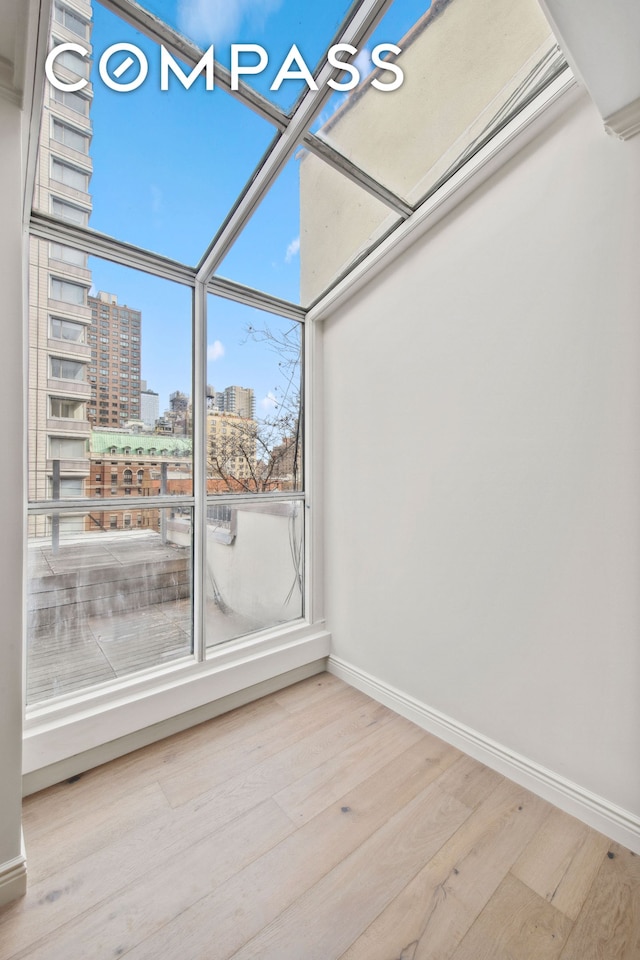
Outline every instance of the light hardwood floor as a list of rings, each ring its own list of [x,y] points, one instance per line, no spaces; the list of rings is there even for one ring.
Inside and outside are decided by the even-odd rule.
[[[24,812],[29,878],[28,896],[0,912],[0,959],[59,960],[227,960],[621,960],[640,959],[640,858],[325,673],[26,799]]]

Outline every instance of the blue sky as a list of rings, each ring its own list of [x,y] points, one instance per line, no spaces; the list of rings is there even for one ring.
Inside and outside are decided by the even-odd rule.
[[[205,91],[203,77],[187,92],[176,81],[167,92],[160,91],[158,47],[95,2],[92,41],[94,48],[92,124],[93,210],[90,224],[93,228],[195,266],[275,136],[275,128],[221,90]],[[297,81],[285,81],[277,95],[267,89],[292,43],[296,43],[313,71],[350,6],[345,0],[234,0],[142,0],[142,4],[205,48],[214,42],[217,58],[228,65],[230,43],[258,43],[268,51],[270,63],[263,77],[248,78],[257,89],[288,111],[306,87]],[[118,294],[119,301],[143,311],[142,377],[160,394],[161,411],[176,388],[191,394],[191,307],[189,289],[92,258],[95,288]],[[220,269],[220,274],[295,302],[299,300],[299,211],[298,162],[294,157],[287,166]],[[254,387],[258,404],[272,392],[278,367],[263,346],[244,342],[246,325],[259,325],[260,315],[226,300],[213,300],[209,320],[209,344],[220,344],[210,352],[209,379],[219,389],[231,384]],[[149,62],[149,77],[138,90],[122,93],[109,90],[97,75],[96,60],[107,46],[124,40],[144,50]],[[384,41],[396,42],[429,5],[429,0],[397,0],[368,44]]]

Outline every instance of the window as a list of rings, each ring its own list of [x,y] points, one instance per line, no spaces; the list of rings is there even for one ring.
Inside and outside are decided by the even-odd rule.
[[[89,33],[89,25],[73,11],[57,2],[54,7],[54,20],[76,35],[87,40]]]
[[[73,51],[66,50],[57,56],[54,66],[62,66],[80,77],[89,78],[90,63],[79,54]],[[63,42],[56,38],[55,43],[56,45]]]
[[[133,477],[133,472],[129,469],[125,469],[123,473],[123,483],[128,486],[132,485]]]
[[[72,321],[52,317],[50,321],[50,338],[64,340],[75,343],[84,343],[86,327],[82,324],[76,323]]]
[[[83,362],[68,360],[69,359],[50,357],[50,377],[55,378],[76,381],[83,381],[86,366]]]
[[[77,225],[84,226],[88,226],[89,211],[55,197],[51,198],[51,210],[54,215]]]
[[[82,478],[68,477],[61,477],[59,481],[59,493],[58,495],[60,499],[81,498],[84,496],[84,481]],[[52,477],[50,480],[51,489],[50,496],[55,497],[54,481]]]
[[[80,439],[64,437],[49,437],[49,459],[83,459],[86,452],[86,444],[84,440]]]
[[[86,192],[88,190],[89,178],[89,173],[63,162],[56,158],[52,158],[51,169],[51,175],[52,179],[78,190]]]
[[[89,99],[81,93],[73,91],[63,91],[56,88],[51,88],[51,94],[53,99],[79,114],[87,117],[89,113]]]
[[[62,261],[66,263],[85,268],[87,267],[87,255],[83,252],[62,244],[56,243],[50,244],[50,258]]]
[[[52,136],[54,140],[88,156],[90,138],[88,134],[82,132],[54,117],[52,119]]]
[[[59,278],[51,277],[50,288],[50,295],[52,299],[75,305],[86,305],[87,288],[83,285]]]
[[[79,420],[84,419],[84,402],[62,398],[50,397],[50,416],[53,418]]]

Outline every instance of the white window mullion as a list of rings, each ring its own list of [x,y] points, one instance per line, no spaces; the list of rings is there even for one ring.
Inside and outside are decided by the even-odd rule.
[[[193,639],[195,659],[200,662],[206,658],[206,557],[207,491],[206,486],[207,464],[207,418],[206,399],[207,373],[207,292],[205,283],[196,281],[193,298],[193,476],[194,516],[193,521]]]

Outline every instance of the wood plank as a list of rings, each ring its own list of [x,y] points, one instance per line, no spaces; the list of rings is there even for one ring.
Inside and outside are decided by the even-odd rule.
[[[337,719],[331,720],[323,709],[310,710],[296,720],[289,715],[276,729],[258,731],[251,742],[252,753],[242,758],[235,749],[227,751],[218,765],[193,765],[187,771],[160,777],[160,783],[172,806],[176,807],[219,786],[234,793],[247,789],[252,790],[254,784],[262,779],[269,784],[269,796],[290,782],[292,769],[302,775],[318,766],[344,748],[359,741],[373,726],[389,722],[393,715],[387,708],[370,700],[351,709],[340,711]],[[247,779],[247,759],[251,764],[251,776]]]
[[[207,836],[183,836],[161,863],[157,863],[151,849],[146,857],[140,857],[139,867],[132,876],[131,863],[114,860],[106,866],[107,873],[77,874],[64,884],[47,882],[36,886],[29,894],[30,902],[48,909],[30,911],[29,922],[6,922],[0,925],[0,959],[7,960],[29,945],[30,960],[49,960],[59,957],[69,960],[87,960],[119,956],[156,931],[161,930],[170,918],[183,911],[205,894],[229,882],[231,877],[294,830],[289,818],[272,802],[268,801]],[[87,903],[83,880],[94,888],[92,910],[82,912],[82,900]],[[58,910],[53,923],[54,907],[62,902],[73,906],[73,896],[77,901],[72,914]],[[22,917],[15,915],[24,921],[28,906],[23,902]],[[137,873],[139,883],[131,883]]]
[[[173,960],[179,955],[195,960],[225,960],[355,849],[437,778],[438,771],[424,762],[425,746],[419,742],[321,814],[298,829],[294,833],[237,875],[212,895],[203,898],[178,916],[164,929],[130,952],[127,960]]]
[[[344,689],[344,682],[330,673],[322,673],[308,679],[304,684],[296,684],[279,691],[274,694],[276,702],[292,713],[302,712],[320,702],[330,709],[330,695]]]
[[[403,719],[333,677],[311,678],[27,799],[24,816],[30,884],[26,898],[0,910],[0,960],[99,960],[126,955],[129,960],[270,960],[540,960],[640,960],[640,859]],[[185,615],[175,608],[174,624]]]
[[[492,793],[498,785],[504,782],[504,777],[472,758],[461,754],[455,765],[448,773],[446,783],[447,792],[472,809],[476,807]]]
[[[157,779],[160,772],[170,769],[185,772],[193,763],[206,762],[215,763],[219,752],[233,745],[241,752],[243,743],[258,731],[269,737],[269,730],[287,717],[286,712],[272,701],[272,694],[264,698],[193,727],[97,767],[70,781],[66,781],[26,798],[23,802],[23,821],[32,841],[53,834],[63,825],[73,822],[75,811],[80,805],[98,809],[105,804],[116,804],[138,786],[148,783],[150,777]]]
[[[307,822],[351,789],[388,763],[403,750],[421,740],[425,746],[425,762],[440,765],[445,757],[451,763],[451,757],[458,752],[454,748],[426,734],[416,726],[403,718],[394,715],[385,725],[372,729],[368,736],[345,749],[285,787],[273,796],[276,801],[295,823],[300,824]]]
[[[24,799],[23,818],[28,825],[33,839],[42,831],[49,833],[60,825],[73,819],[75,806],[79,804],[101,805],[106,802],[116,802],[137,785],[145,783],[153,771],[157,776],[170,771],[178,777],[187,777],[198,767],[209,764],[218,769],[223,763],[220,753],[234,747],[245,754],[245,767],[254,761],[248,757],[264,739],[275,742],[282,738],[286,729],[299,727],[276,700],[274,693],[183,731],[86,772],[72,782],[62,782],[46,790],[46,805],[41,805],[39,793]],[[371,700],[356,690],[357,697],[353,699],[349,688],[344,684],[336,694],[335,709],[338,713]],[[294,685],[304,687],[313,677]],[[313,720],[308,726],[315,728]],[[320,722],[329,722],[325,717]],[[315,716],[321,718],[320,711]]]
[[[540,829],[523,851],[511,870],[515,876],[572,920],[577,918],[596,874],[608,849],[609,840],[576,819],[557,809],[553,809]]]
[[[485,799],[456,833],[344,954],[342,960],[388,960],[390,956],[422,960],[449,960],[453,952],[501,882],[520,852],[542,823],[550,808],[546,803],[510,781],[503,780]],[[457,780],[453,766],[438,782],[447,793],[447,779]]]
[[[640,957],[640,857],[616,843],[610,843],[588,896],[559,960],[636,960]]]
[[[309,890],[233,956],[235,960],[280,960],[284,957],[299,957],[305,960],[326,960],[338,957],[409,881],[471,814],[469,809],[433,783],[424,790]]]
[[[170,806],[158,783],[154,782],[133,790],[116,804],[106,803],[96,808],[88,804],[75,804],[73,819],[57,827],[55,831],[55,843],[33,843],[28,825],[24,829],[26,847],[29,851],[28,862],[28,876],[30,886],[47,878],[117,841],[123,834],[127,834],[154,819],[157,815],[170,811]]]
[[[572,926],[572,922],[555,908],[512,875],[508,875],[452,956],[452,960],[542,960],[557,960]],[[583,954],[583,960],[590,955]]]

